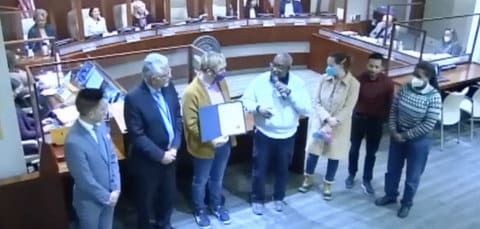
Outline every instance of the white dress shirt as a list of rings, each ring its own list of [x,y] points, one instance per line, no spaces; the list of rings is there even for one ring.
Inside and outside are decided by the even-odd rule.
[[[199,77],[209,97],[210,101],[211,104],[213,105],[220,104],[225,102],[222,92],[219,86],[219,84],[213,84],[213,85],[204,80],[203,76],[201,76]]]
[[[96,134],[94,130],[94,125],[86,122],[84,121],[80,118],[78,120],[81,125],[86,129],[93,138],[95,141],[96,142],[98,143],[98,138],[97,140]]]
[[[250,16],[251,20],[252,19],[256,18],[256,13],[255,8],[251,7],[249,12]]]
[[[294,8],[293,5],[293,1],[289,3],[286,3],[285,6],[285,12],[284,10],[285,15],[284,16],[286,17],[295,16]]]
[[[85,21],[85,36],[87,37],[95,35],[103,34],[108,32],[105,19],[102,17],[98,20],[93,19],[92,17],[88,17]]]

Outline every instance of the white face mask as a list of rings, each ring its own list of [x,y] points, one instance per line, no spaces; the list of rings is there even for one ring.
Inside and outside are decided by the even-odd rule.
[[[452,37],[448,36],[444,36],[443,40],[445,40],[443,41],[447,43],[450,42],[452,39]]]
[[[413,77],[411,81],[411,83],[412,87],[416,88],[420,88],[424,87],[426,83],[424,83],[426,82],[416,77]]]

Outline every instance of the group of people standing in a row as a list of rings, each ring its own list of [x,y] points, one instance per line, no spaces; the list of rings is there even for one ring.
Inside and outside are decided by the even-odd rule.
[[[383,58],[381,54],[373,54],[369,57],[367,71],[358,77],[354,77],[350,71],[351,59],[347,54],[338,53],[328,56],[326,72],[321,78],[313,103],[303,79],[290,71],[293,60],[289,54],[277,54],[271,63],[270,70],[256,77],[244,92],[242,100],[247,111],[253,113],[255,122],[253,154],[252,189],[252,212],[257,215],[262,215],[264,211],[266,177],[270,163],[274,170],[274,210],[283,212],[289,165],[293,153],[298,122],[301,117],[309,117],[309,129],[306,149],[308,154],[305,171],[305,180],[299,190],[306,193],[313,185],[313,176],[319,155],[328,157],[327,171],[323,180],[323,195],[326,200],[332,199],[332,186],[340,160],[349,157],[349,176],[345,182],[348,189],[354,186],[361,141],[366,137],[367,151],[362,186],[367,194],[372,194],[374,190],[370,182],[372,178],[376,152],[382,135],[382,124],[388,119],[391,138],[387,172],[385,176],[385,196],[375,201],[378,206],[396,202],[402,169],[407,161],[407,173],[405,189],[398,216],[403,218],[407,216],[429,153],[430,143],[428,135],[440,117],[441,101],[439,92],[429,83],[436,73],[432,64],[421,62],[416,67],[412,81],[402,87],[394,98],[393,82],[383,73]],[[153,52],[145,58],[142,71],[143,81],[126,95],[124,113],[130,145],[129,164],[134,179],[138,228],[173,228],[170,219],[174,207],[176,190],[175,177],[175,160],[184,134],[188,151],[193,159],[192,195],[194,218],[200,228],[209,228],[211,224],[209,212],[225,225],[231,223],[229,212],[225,207],[222,193],[224,176],[231,148],[237,144],[234,136],[223,136],[208,142],[201,142],[199,123],[199,107],[223,103],[231,99],[225,78],[226,60],[222,54],[208,51],[200,60],[196,76],[186,89],[182,97],[181,106],[174,86],[171,82],[171,69],[165,56]],[[66,161],[75,182],[73,203],[78,217],[80,228],[111,228],[114,208],[120,194],[120,175],[113,145],[102,122],[106,110],[101,91],[94,89],[84,89],[77,95],[76,104],[81,117],[71,129],[66,140]]]

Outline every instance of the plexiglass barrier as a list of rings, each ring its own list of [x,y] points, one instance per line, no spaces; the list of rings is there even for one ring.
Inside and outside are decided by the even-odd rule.
[[[75,107],[74,102],[78,91],[84,88],[96,88],[104,90],[104,99],[109,103],[109,116],[105,119],[115,121],[116,125],[125,132],[126,128],[123,119],[123,107],[123,103],[126,93],[134,87],[142,83],[143,79],[142,71],[144,58],[151,53],[160,53],[168,58],[171,71],[171,82],[175,85],[180,97],[188,82],[194,75],[194,56],[201,56],[204,52],[194,46],[179,46],[170,48],[155,49],[87,58],[40,65],[26,66],[31,85],[31,101],[37,128],[42,137],[39,141],[44,141],[50,145],[63,145],[64,135],[70,126],[75,122],[79,115]],[[58,157],[63,158],[63,150]]]

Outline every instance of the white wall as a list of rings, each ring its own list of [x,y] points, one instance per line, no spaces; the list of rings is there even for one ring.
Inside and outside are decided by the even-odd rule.
[[[347,22],[351,22],[352,20],[352,16],[356,15],[360,15],[360,20],[367,20],[368,18],[367,12],[368,10],[368,0],[348,0],[347,5],[347,16],[346,20]]]
[[[0,91],[2,92],[2,96],[0,96],[0,150],[0,179],[6,178],[26,173],[26,169],[25,160],[23,155],[23,151],[20,140],[20,135],[13,98],[7,64],[4,44],[3,34],[0,32],[0,41],[2,41],[0,47],[0,75],[4,77],[0,77]],[[0,24],[0,31],[2,31],[1,26],[1,21]]]
[[[469,14],[474,13],[475,5],[476,0],[454,0],[456,1],[448,0],[426,0],[424,18],[432,18],[449,16]],[[459,36],[460,41],[464,46],[467,42],[468,36],[471,26],[472,20],[471,22],[472,17],[468,19],[458,19],[446,20],[428,23],[428,22],[423,24],[423,29],[427,30],[427,33],[429,37],[436,40],[440,40],[442,38],[444,29],[447,28],[454,28]]]
[[[411,0],[371,0],[370,3],[370,8],[369,10],[370,14],[372,14],[374,10],[378,7],[383,6],[387,6],[390,4],[407,4],[411,2]],[[402,21],[409,17],[406,15],[407,11],[407,6],[393,6],[395,14],[395,16],[398,20]],[[370,19],[372,15],[369,16]]]

